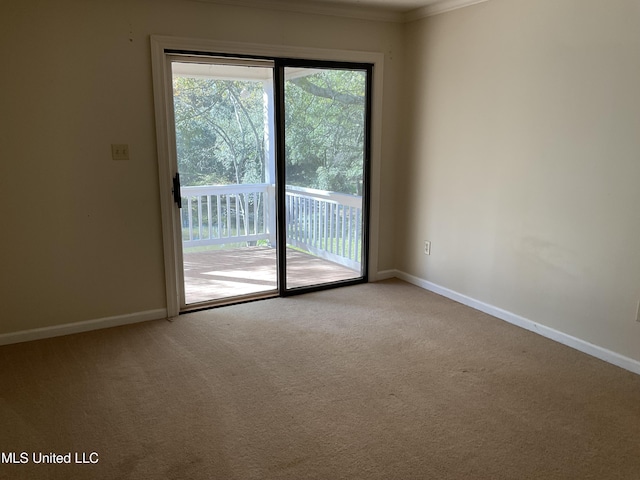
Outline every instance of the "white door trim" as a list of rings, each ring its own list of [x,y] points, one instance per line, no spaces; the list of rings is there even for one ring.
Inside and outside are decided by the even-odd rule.
[[[371,145],[369,243],[369,262],[368,269],[370,281],[375,281],[378,264],[378,252],[380,188],[381,138],[382,111],[383,53],[297,47],[282,45],[269,45],[152,35],[151,40],[151,51],[158,158],[160,195],[165,273],[167,315],[171,317],[178,316],[180,309],[180,279],[182,265],[181,250],[178,246],[182,235],[176,228],[178,211],[173,207],[172,185],[171,180],[176,173],[175,142],[172,126],[173,111],[167,92],[171,92],[171,81],[168,56],[166,51],[205,52],[263,57],[296,58],[314,60],[338,61],[373,64]]]

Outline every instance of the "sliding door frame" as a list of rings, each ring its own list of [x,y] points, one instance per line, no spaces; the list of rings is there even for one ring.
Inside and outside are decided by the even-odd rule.
[[[383,58],[383,53],[294,47],[275,45],[253,44],[162,36],[151,36],[151,53],[154,93],[160,198],[162,225],[166,299],[168,317],[176,317],[180,312],[180,287],[179,282],[181,265],[178,250],[180,237],[176,227],[171,180],[177,172],[174,131],[170,121],[173,117],[172,104],[166,94],[172,83],[169,66],[171,54],[179,53],[208,56],[227,56],[272,59],[286,59],[287,66],[295,64],[300,60],[305,60],[305,65],[310,66],[309,61],[316,61],[320,64],[372,64],[368,75],[370,103],[370,141],[366,142],[370,151],[364,157],[369,163],[369,179],[363,183],[369,186],[364,193],[368,198],[368,235],[364,237],[370,239],[363,246],[366,250],[368,269],[364,271],[364,281],[376,281],[379,227],[381,139]],[[282,295],[300,292],[279,288]],[[363,281],[359,278],[352,282],[340,282],[340,286]],[[320,290],[324,286],[316,286],[303,291]],[[281,238],[278,243],[286,242],[286,238]],[[279,271],[279,278],[283,278],[283,272]]]
[[[277,217],[282,220],[277,222],[278,242],[278,289],[281,296],[289,296],[314,291],[366,282],[368,281],[369,267],[370,207],[371,153],[372,87],[373,65],[369,63],[300,59],[275,59],[275,69],[274,84],[276,88],[274,99],[276,115],[275,121],[277,134],[276,157],[280,160],[276,162],[276,169]],[[364,105],[365,111],[363,165],[362,219],[363,225],[361,265],[362,269],[359,276],[351,279],[291,288],[287,286],[287,237],[286,230],[288,226],[286,222],[286,127],[283,115],[286,111],[285,100],[285,68],[298,68],[340,70],[356,70],[366,72],[365,98]]]

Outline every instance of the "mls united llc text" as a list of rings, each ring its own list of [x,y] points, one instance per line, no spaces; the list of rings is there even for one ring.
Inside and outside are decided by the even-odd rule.
[[[25,464],[29,463],[40,464],[95,464],[99,462],[99,454],[96,452],[69,452],[61,454],[51,452],[49,453],[35,452],[30,453],[26,452],[0,452],[0,463],[5,464]]]

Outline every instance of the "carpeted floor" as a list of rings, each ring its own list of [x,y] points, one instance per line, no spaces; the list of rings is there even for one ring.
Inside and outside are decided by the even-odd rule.
[[[280,298],[184,315],[173,322],[159,321],[34,342],[0,347],[0,450],[7,461],[9,452],[27,453],[28,464],[0,464],[0,479],[426,479],[640,479],[640,377],[406,283],[394,280],[287,298]],[[95,464],[33,464],[33,455],[53,453],[100,461]]]

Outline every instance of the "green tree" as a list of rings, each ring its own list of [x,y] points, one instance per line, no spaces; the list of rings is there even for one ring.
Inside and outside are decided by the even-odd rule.
[[[174,105],[176,132],[176,142],[179,168],[184,185],[260,183],[264,181],[264,131],[263,88],[261,82],[222,80],[200,78],[174,77]]]
[[[307,70],[305,75],[294,76],[285,82],[285,140],[288,184],[361,195],[365,121],[365,99],[366,77],[364,70]],[[263,183],[265,178],[264,88],[262,82],[181,77],[177,76],[173,79],[176,140],[179,168],[184,185]]]
[[[287,181],[291,184],[347,193],[361,194],[362,178],[362,167],[364,148],[366,75],[364,71],[341,70],[315,70],[313,74],[290,79],[285,83],[286,145]]]

